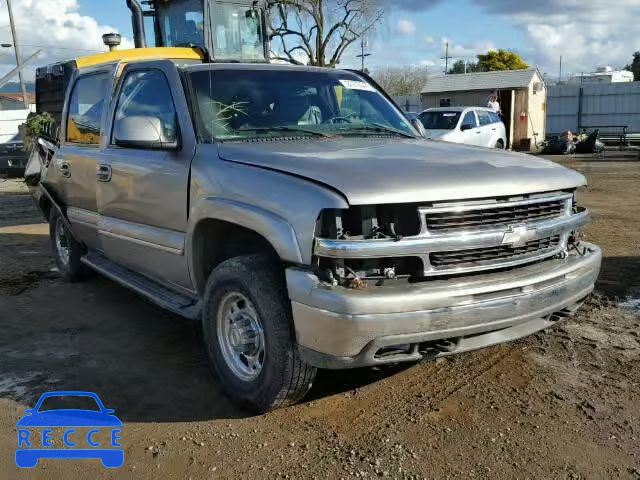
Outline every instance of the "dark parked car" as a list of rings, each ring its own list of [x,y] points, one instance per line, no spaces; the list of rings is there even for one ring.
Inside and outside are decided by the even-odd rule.
[[[0,175],[17,176],[22,176],[28,159],[28,154],[24,149],[22,141],[13,141],[11,142],[0,144]]]

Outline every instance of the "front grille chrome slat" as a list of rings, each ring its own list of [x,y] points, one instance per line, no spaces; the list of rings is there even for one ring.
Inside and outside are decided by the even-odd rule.
[[[483,264],[493,264],[497,261],[501,261],[505,259],[513,260],[526,255],[536,254],[540,253],[544,254],[559,247],[561,242],[560,234],[553,237],[531,241],[522,247],[506,246],[501,246],[490,248],[465,250],[461,252],[440,252],[430,254],[430,262],[433,268],[438,269],[456,267],[475,266]]]
[[[527,223],[533,221],[562,216],[566,210],[566,200],[543,201],[539,203],[530,203],[523,205],[513,205],[503,206],[497,204],[491,208],[484,208],[477,210],[465,210],[461,212],[454,209],[444,212],[424,212],[426,228],[431,232],[444,232],[453,230],[479,228],[491,228],[507,225]]]
[[[509,233],[513,227],[534,228],[540,222],[553,221],[567,216],[572,198],[570,194],[554,195],[517,201],[502,201],[498,199],[484,203],[462,204],[420,209],[425,235],[464,234],[499,229]],[[563,233],[559,232],[547,235],[540,231],[540,238],[531,239],[523,244],[508,244],[505,236],[501,245],[479,248],[470,245],[469,248],[430,252],[424,257],[429,261],[425,274],[431,274],[497,268],[506,265],[522,263],[552,256],[563,249]]]

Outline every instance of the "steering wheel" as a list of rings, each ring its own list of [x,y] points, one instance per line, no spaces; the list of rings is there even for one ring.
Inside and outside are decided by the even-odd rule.
[[[335,116],[331,118],[330,118],[323,122],[323,123],[328,124],[335,124],[352,123],[351,116]]]

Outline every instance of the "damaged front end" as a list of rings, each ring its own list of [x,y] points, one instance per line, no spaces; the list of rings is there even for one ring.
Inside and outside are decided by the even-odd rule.
[[[307,363],[324,368],[349,368],[418,360],[422,358],[449,355],[510,341],[544,329],[574,312],[593,289],[600,269],[602,254],[598,247],[580,240],[579,228],[588,222],[588,210],[576,206],[572,190],[464,201],[374,206],[354,206],[347,210],[325,209],[318,220],[314,250],[314,271],[293,267],[287,269],[287,281],[300,351]]]
[[[381,286],[388,282],[405,281],[421,274],[423,267],[419,256],[387,256],[371,257],[367,255],[360,258],[358,252],[351,252],[348,246],[353,242],[372,242],[371,245],[386,242],[391,244],[400,242],[406,237],[412,237],[420,233],[420,222],[414,205],[383,205],[381,206],[357,206],[347,210],[325,210],[318,221],[314,265],[319,278],[334,286],[360,289],[365,288],[371,284]],[[331,245],[332,251],[325,251],[326,245]],[[339,248],[344,241],[344,249]]]
[[[355,206],[347,210],[324,210],[318,221],[314,252],[314,267],[319,278],[332,285],[350,288],[365,288],[370,285],[383,286],[389,282],[407,281],[414,282],[515,267],[545,260],[565,257],[580,241],[579,228],[588,222],[589,212],[576,206],[572,191],[562,191],[542,194],[513,197],[501,197],[463,202],[367,206]]]

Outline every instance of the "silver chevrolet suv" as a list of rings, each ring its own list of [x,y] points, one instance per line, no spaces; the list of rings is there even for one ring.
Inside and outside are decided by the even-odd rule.
[[[54,254],[61,273],[69,282],[84,278],[88,270],[97,271],[174,313],[201,322],[212,371],[227,395],[253,411],[263,412],[300,401],[310,389],[318,368],[343,369],[431,359],[513,340],[542,330],[574,312],[594,287],[601,263],[601,249],[580,240],[579,228],[588,222],[588,212],[576,204],[575,192],[586,180],[574,171],[531,156],[425,140],[369,77],[349,71],[277,65],[217,64],[165,59],[129,59],[78,68],[67,94],[58,143],[38,157],[43,169],[33,190],[37,203],[48,217]]]

